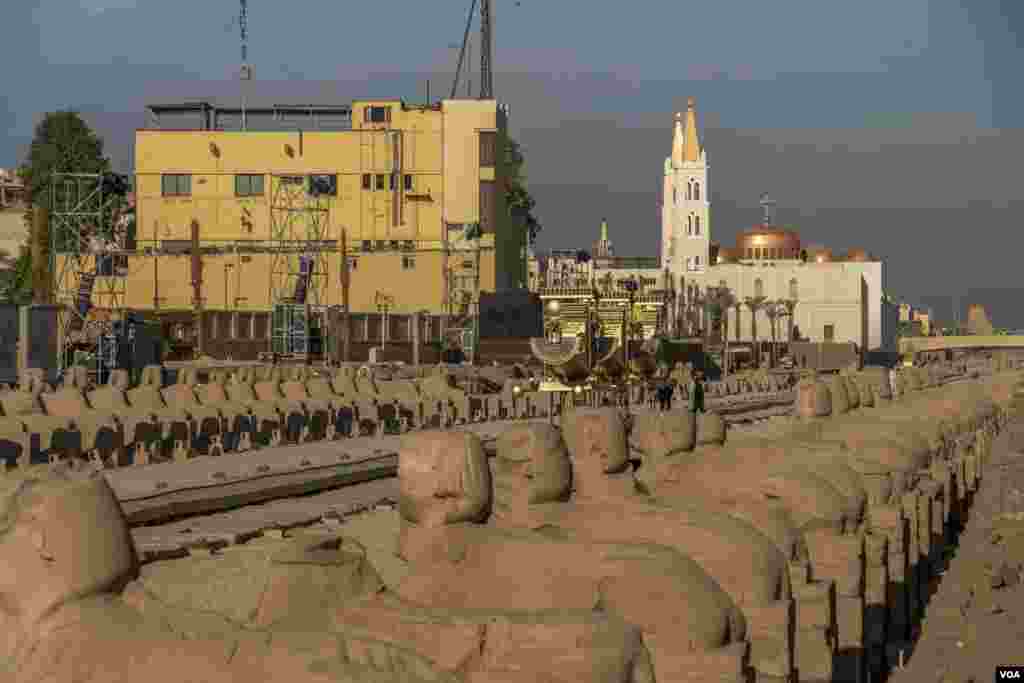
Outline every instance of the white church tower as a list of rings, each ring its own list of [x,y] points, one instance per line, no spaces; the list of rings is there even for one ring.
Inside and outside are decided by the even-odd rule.
[[[695,101],[692,97],[688,99],[686,114],[676,113],[671,156],[665,159],[664,169],[662,247],[662,268],[669,270],[677,281],[679,276],[689,277],[706,272],[709,265],[710,247],[708,163],[705,150],[700,144],[697,128]]]

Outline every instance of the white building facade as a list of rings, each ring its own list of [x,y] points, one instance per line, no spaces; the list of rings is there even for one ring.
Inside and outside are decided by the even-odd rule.
[[[808,258],[806,252],[798,258],[764,258],[744,258],[743,250],[720,249],[712,243],[710,220],[710,191],[707,154],[699,142],[694,99],[689,99],[686,114],[676,113],[671,154],[664,162],[661,266],[670,273],[673,286],[680,293],[680,317],[689,318],[693,327],[693,307],[686,304],[715,287],[727,287],[736,303],[727,314],[729,340],[770,340],[771,324],[763,302],[775,302],[788,313],[775,322],[779,341],[787,341],[791,331],[810,341],[855,342],[863,351],[894,351],[896,347],[893,314],[884,300],[885,276],[884,262],[860,256],[848,259]],[[706,322],[697,314],[698,327]]]

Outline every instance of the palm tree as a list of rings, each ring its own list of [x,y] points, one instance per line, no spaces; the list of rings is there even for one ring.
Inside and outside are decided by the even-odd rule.
[[[780,304],[775,301],[768,301],[764,303],[766,317],[769,318],[771,335],[771,346],[769,367],[775,368],[775,356],[777,336],[777,318],[781,315],[783,310]]]
[[[716,295],[721,318],[722,334],[724,346],[723,355],[724,353],[723,367],[725,374],[728,375],[730,362],[729,357],[729,335],[728,314],[729,310],[737,305],[737,300],[734,294],[726,287],[718,287]]]
[[[755,349],[755,363],[759,368],[761,363],[757,324],[757,312],[765,305],[767,298],[763,296],[756,296],[754,297],[746,297],[744,302],[751,312],[751,331],[753,348]]]

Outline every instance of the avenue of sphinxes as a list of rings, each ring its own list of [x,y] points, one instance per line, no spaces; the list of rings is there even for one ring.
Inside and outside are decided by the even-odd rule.
[[[389,570],[376,565],[365,544],[345,531],[282,533],[200,555],[140,565],[123,511],[103,474],[73,462],[20,468],[0,479],[0,618],[4,619],[0,680],[14,683],[222,681],[528,683],[766,683],[882,680],[895,652],[908,647],[955,523],[964,516],[1000,432],[1020,412],[1020,373],[1006,372],[941,386],[933,370],[904,369],[894,389],[879,372],[850,373],[801,381],[793,414],[754,434],[732,433],[719,415],[678,412],[629,416],[617,408],[572,408],[556,423],[525,422],[506,426],[492,452],[470,431],[434,430],[406,436],[399,456],[399,503],[378,528],[392,546]]]

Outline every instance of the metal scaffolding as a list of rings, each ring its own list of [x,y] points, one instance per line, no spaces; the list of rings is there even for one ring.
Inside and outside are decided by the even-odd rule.
[[[310,352],[309,340],[311,327],[324,327],[314,323],[323,317],[327,306],[327,289],[329,269],[329,253],[338,249],[329,234],[329,198],[337,193],[336,176],[271,175],[271,263],[270,296],[273,308],[271,337],[273,354],[304,355]]]
[[[450,224],[446,226],[446,238],[443,243],[444,255],[444,279],[445,283],[443,309],[445,314],[442,319],[444,323],[442,337],[451,349],[461,350],[468,361],[474,363],[479,337],[480,261],[481,254],[480,249],[481,229],[479,223],[467,224]]]
[[[52,279],[54,303],[58,305],[58,365],[63,369],[70,364],[74,350],[94,351],[100,337],[111,334],[114,321],[123,318],[127,275],[128,218],[124,212],[127,182],[124,178],[110,174],[78,173],[54,173],[50,183],[50,249],[49,268]]]

